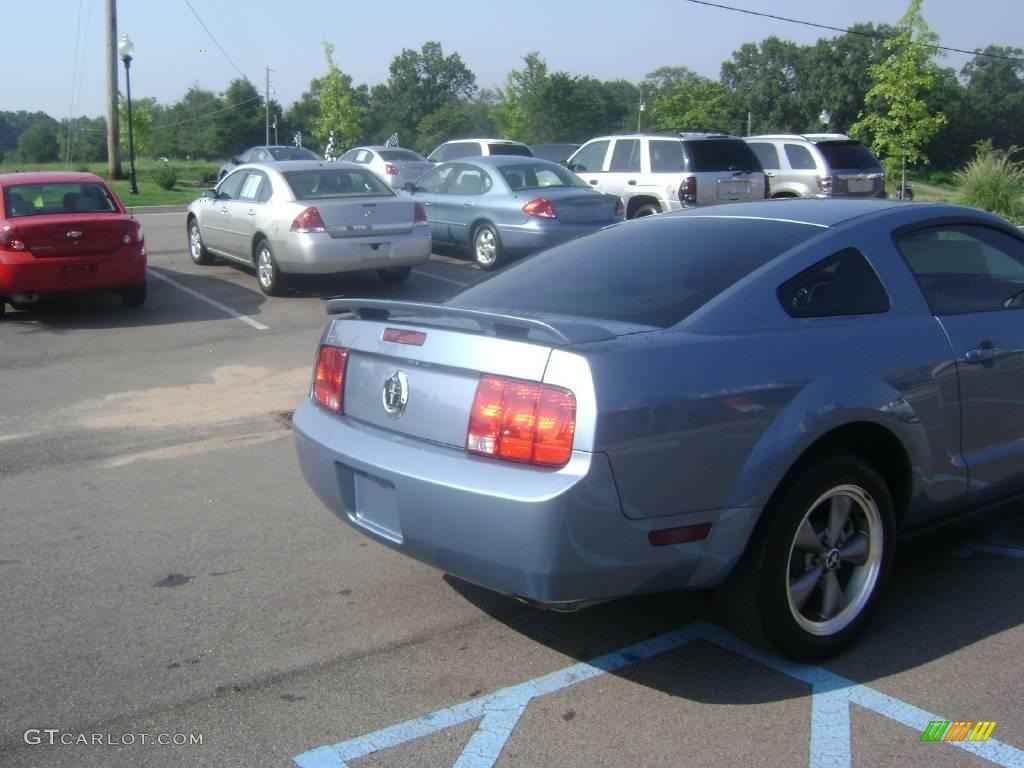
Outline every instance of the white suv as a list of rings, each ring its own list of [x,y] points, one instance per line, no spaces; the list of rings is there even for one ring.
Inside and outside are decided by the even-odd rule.
[[[757,157],[741,138],[716,133],[690,133],[668,134],[639,133],[595,138],[583,145],[567,162],[568,167],[599,191],[616,195],[624,201],[627,219],[702,205],[761,199],[766,196],[766,180]]]
[[[756,153],[770,180],[770,196],[774,198],[813,196],[838,197],[886,197],[884,171],[876,157],[863,145],[844,134],[779,134],[746,137],[746,141]]]
[[[430,162],[437,163],[467,157],[498,155],[512,155],[529,157],[533,156],[528,146],[520,142],[501,139],[460,139],[445,142],[433,150],[427,158]]]

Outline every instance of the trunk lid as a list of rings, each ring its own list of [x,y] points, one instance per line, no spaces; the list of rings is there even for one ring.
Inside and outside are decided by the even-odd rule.
[[[123,237],[129,225],[129,219],[121,213],[104,215],[92,213],[75,214],[71,213],[17,218],[12,222],[22,235],[27,249],[38,258],[54,257],[97,256],[116,252],[121,246]]]
[[[615,212],[618,200],[612,196],[587,192],[582,194],[574,190],[541,190],[551,203],[559,220],[568,223],[583,223],[606,222],[610,224],[616,221]]]
[[[332,238],[355,237],[400,234],[409,232],[414,228],[415,202],[397,198],[384,197],[374,200],[363,199],[353,200],[314,200],[310,201],[319,211],[328,232]]]

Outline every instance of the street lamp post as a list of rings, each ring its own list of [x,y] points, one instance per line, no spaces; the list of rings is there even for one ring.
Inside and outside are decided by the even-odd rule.
[[[132,107],[130,87],[130,65],[134,52],[134,45],[126,34],[122,34],[118,47],[119,54],[124,64],[126,75],[126,86],[128,113],[129,150],[129,161],[130,165],[129,178],[129,194],[138,194],[135,164],[133,138]]]

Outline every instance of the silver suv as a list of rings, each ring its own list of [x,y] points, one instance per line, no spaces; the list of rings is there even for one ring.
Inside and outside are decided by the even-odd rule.
[[[702,205],[762,199],[767,193],[766,179],[756,155],[741,138],[717,133],[692,133],[664,134],[639,133],[596,138],[586,143],[569,158],[567,166],[599,191],[616,195],[624,201],[627,219]]]
[[[751,136],[745,139],[756,153],[770,180],[770,198],[813,196],[840,197],[874,197],[885,198],[885,173],[876,157],[865,146],[843,134],[779,134]]]

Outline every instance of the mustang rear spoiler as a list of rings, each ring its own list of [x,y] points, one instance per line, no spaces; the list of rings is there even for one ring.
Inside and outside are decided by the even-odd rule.
[[[355,319],[404,321],[431,325],[435,324],[471,327],[480,332],[499,337],[525,339],[532,338],[531,334],[539,334],[545,341],[559,345],[570,345],[588,342],[611,340],[616,335],[598,324],[572,319],[559,319],[553,322],[474,309],[467,309],[429,303],[389,300],[337,298],[327,300],[327,315],[335,315],[349,312]]]

